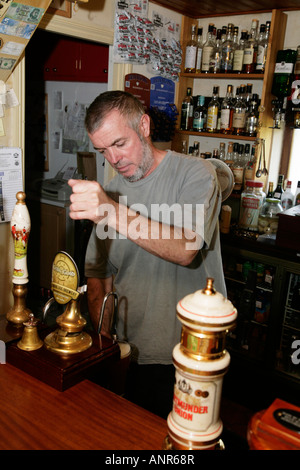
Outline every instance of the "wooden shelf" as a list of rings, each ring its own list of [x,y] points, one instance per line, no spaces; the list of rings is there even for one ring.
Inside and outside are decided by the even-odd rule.
[[[236,73],[186,73],[182,72],[181,74],[180,72],[180,77],[184,77],[196,79],[209,79],[213,78],[218,79],[238,79],[259,80],[263,80],[264,78],[264,74],[252,73],[253,74],[241,73],[242,74]]]
[[[235,135],[231,134],[213,133],[209,132],[205,132],[189,131],[177,129],[176,131],[178,134],[190,136],[190,135],[202,137],[208,137],[213,138],[211,137],[217,138],[234,140],[255,141],[257,137],[243,136]]]

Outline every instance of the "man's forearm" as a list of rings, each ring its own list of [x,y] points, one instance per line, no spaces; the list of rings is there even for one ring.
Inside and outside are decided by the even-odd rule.
[[[119,233],[137,244],[147,251],[168,261],[182,265],[186,265],[190,264],[198,252],[202,242],[200,236],[193,231],[159,222],[141,215],[124,205],[113,201],[114,211],[111,211],[106,220],[107,224]]]

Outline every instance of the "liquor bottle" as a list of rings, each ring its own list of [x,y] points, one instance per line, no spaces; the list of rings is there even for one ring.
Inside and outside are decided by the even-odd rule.
[[[284,175],[280,174],[279,173],[277,185],[274,192],[273,198],[281,200],[281,199],[283,192],[283,187]]]
[[[236,141],[233,145],[233,154],[232,159],[233,157],[233,163],[238,157],[239,144]]]
[[[214,48],[214,39],[213,35],[214,25],[209,23],[207,37],[205,42],[203,46],[202,57],[202,64],[201,71],[205,73],[209,73],[209,69],[211,58]]]
[[[260,30],[260,34],[258,40],[258,48],[257,55],[256,72],[259,73],[264,73],[267,56],[268,45],[269,39],[270,26],[270,22],[267,22],[266,25],[261,25]]]
[[[231,167],[233,163],[233,143],[229,141],[225,162],[231,169]]]
[[[267,41],[266,40],[266,27],[265,23],[260,25],[260,30],[257,42],[257,59],[255,68],[255,72],[259,73],[263,73],[264,72],[266,56]]]
[[[192,97],[192,90],[189,86],[187,89],[187,94],[182,103],[181,110],[181,118],[180,129],[183,130],[188,130],[192,129],[193,121],[193,113],[194,101]]]
[[[250,33],[249,38],[246,44],[244,51],[243,72],[246,73],[254,73],[255,69],[256,62],[257,56],[257,40],[256,42],[258,24],[258,20],[254,19],[252,21]]]
[[[237,152],[234,151],[233,163],[232,167],[232,171],[234,178],[234,183],[233,192],[237,193],[241,192],[243,188],[244,172],[245,163],[244,158],[244,146],[243,144],[234,144],[234,146],[236,145],[237,147]]]
[[[224,161],[224,163],[226,158],[225,149],[225,143],[223,142],[220,143],[219,156],[220,160]]]
[[[287,181],[287,185],[286,189],[283,193],[281,199],[281,204],[283,209],[286,210],[291,209],[289,208],[293,207],[294,199],[294,195],[291,190],[292,184],[291,180]]]
[[[201,27],[202,28],[198,28],[197,35],[197,49],[196,68],[196,73],[200,73],[201,71],[202,58],[203,44],[203,38],[202,34],[203,32],[203,28]]]
[[[246,113],[249,113],[251,100],[252,100],[252,84],[249,84],[249,82],[246,86],[245,101],[246,109]]]
[[[274,186],[273,182],[269,182],[268,190],[266,198],[273,198],[274,194],[274,191],[273,186]]]
[[[205,97],[199,94],[197,102],[197,105],[194,110],[193,119],[193,130],[198,132],[202,132],[205,130],[207,115],[207,111],[205,107],[204,106],[205,101]]]
[[[235,135],[244,135],[245,131],[246,119],[246,106],[238,88],[236,91],[236,99],[234,103],[233,109],[232,128],[232,133]]]
[[[221,70],[222,49],[221,36],[221,29],[218,29],[217,32],[216,40],[213,52],[211,56],[209,71],[211,73],[219,73]]]
[[[245,147],[245,152],[244,157],[246,164],[245,163],[244,178],[244,186],[246,186],[246,181],[249,180],[253,180],[254,165],[255,157],[255,146],[252,147],[252,150],[250,154],[250,144],[246,144]]]
[[[241,37],[239,43],[235,49],[234,51],[233,64],[233,72],[236,73],[241,73],[243,68],[244,51],[246,42],[247,40],[247,32],[248,31],[244,30],[241,33]]]
[[[295,206],[300,205],[300,181],[298,181],[297,186],[295,201]]]
[[[227,32],[227,26],[222,26],[221,31],[222,31],[221,34],[221,40],[223,44],[226,40]]]
[[[196,31],[196,25],[192,25],[191,30],[191,36],[186,46],[185,55],[185,59],[184,72],[189,72],[194,73],[196,70],[196,60],[197,52]]]
[[[296,63],[297,52],[296,50],[289,49],[285,50],[278,50],[277,54],[275,67],[271,92],[275,96],[279,99],[289,96],[291,91],[291,86],[293,78],[293,72],[295,61]]]
[[[239,28],[238,26],[234,26],[233,31],[233,45],[234,49],[238,46],[239,42],[238,36],[239,32]]]
[[[220,151],[216,148],[214,149],[213,150],[212,158],[219,159],[220,159],[219,152]]]
[[[182,142],[181,153],[183,154],[187,154],[187,140],[183,140]]]
[[[212,98],[208,105],[207,116],[207,131],[210,132],[217,132],[218,116],[220,105],[218,98],[219,98],[219,87],[214,85],[213,90]]]
[[[258,96],[257,94],[253,94],[251,103],[250,104],[249,112],[247,113],[246,120],[245,134],[252,137],[256,136],[257,132],[259,116],[258,105]]]
[[[232,92],[233,88],[232,85],[228,85],[227,88],[227,92],[225,97],[222,102],[221,107],[220,132],[224,134],[231,134],[232,132],[232,123],[233,109]]]
[[[228,24],[226,40],[223,44],[222,49],[222,56],[221,71],[224,73],[232,72],[233,68],[233,57],[234,53],[233,42],[233,29],[234,25],[230,23],[231,24]]]
[[[200,156],[200,142],[196,141],[194,141],[193,152],[193,156],[201,157]]]

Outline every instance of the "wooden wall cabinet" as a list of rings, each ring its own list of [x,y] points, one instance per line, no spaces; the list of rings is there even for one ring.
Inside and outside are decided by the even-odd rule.
[[[56,40],[52,49],[44,65],[44,80],[49,80],[106,83],[108,80],[108,46],[89,42],[81,41],[71,38],[65,38],[61,37]]]
[[[196,136],[200,143],[201,149],[201,137],[209,137],[220,138],[220,141],[229,140],[233,141],[238,140],[254,142],[256,137],[243,137],[231,135],[205,133],[185,131],[180,130],[180,118],[181,104],[186,95],[186,91],[189,86],[193,91],[194,80],[211,80],[213,85],[219,80],[230,80],[230,83],[250,83],[256,80],[263,80],[261,99],[261,108],[265,110],[260,114],[261,127],[257,137],[264,138],[266,143],[266,162],[268,167],[271,148],[273,119],[271,90],[276,59],[277,51],[283,47],[287,19],[287,15],[281,11],[277,10],[273,10],[272,12],[268,51],[266,65],[264,74],[227,74],[222,73],[216,74],[194,73],[187,73],[181,72],[177,94],[176,105],[179,112],[179,116],[176,133],[172,145],[173,150],[181,152],[182,146],[182,141],[188,139],[191,135]],[[194,19],[184,16],[182,21],[181,42],[183,49],[182,70],[183,70],[185,59],[185,45],[190,35],[191,25],[196,23]],[[266,177],[262,176],[260,180],[266,183]],[[254,178],[256,168],[253,171]]]

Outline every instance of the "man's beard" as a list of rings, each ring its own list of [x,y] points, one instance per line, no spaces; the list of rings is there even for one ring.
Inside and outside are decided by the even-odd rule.
[[[153,163],[154,158],[153,157],[152,150],[147,141],[145,141],[142,137],[141,140],[143,144],[143,155],[141,164],[139,166],[134,174],[128,177],[125,177],[126,180],[130,182],[134,182],[138,181],[143,178],[145,174],[147,174]]]

